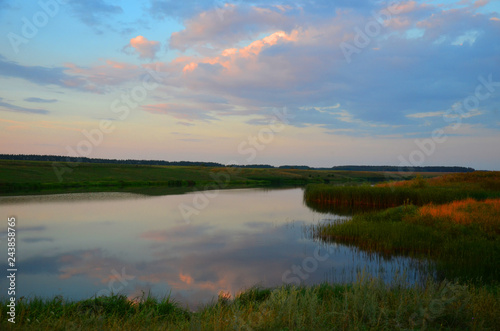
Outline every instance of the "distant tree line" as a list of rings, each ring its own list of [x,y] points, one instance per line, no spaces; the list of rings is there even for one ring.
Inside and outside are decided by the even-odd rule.
[[[362,171],[371,171],[394,172],[402,171],[405,172],[474,172],[476,169],[468,167],[450,166],[423,166],[408,167],[390,166],[361,166],[349,165],[347,166],[336,166],[328,169],[333,170],[339,170]]]
[[[102,159],[98,158],[76,157],[60,156],[50,155],[22,155],[0,154],[0,159],[9,160],[41,161],[60,162],[72,162],[89,163],[112,164],[146,165],[194,166],[221,167],[225,167],[225,165],[219,163],[211,162],[172,161],[148,160],[139,160],[127,159],[123,160],[113,159]]]
[[[176,161],[144,160],[138,160],[128,159],[124,160],[112,159],[105,159],[81,157],[75,157],[48,155],[26,155],[0,154],[0,159],[7,160],[41,161],[62,162],[77,162],[90,163],[113,164],[148,165],[181,166],[195,166],[218,167],[225,167],[226,165],[215,162]],[[288,169],[311,170],[334,170],[357,171],[401,172],[472,172],[476,170],[470,167],[448,166],[423,166],[410,167],[388,166],[378,166],[356,165],[336,166],[328,168],[323,167],[317,168],[301,165],[285,165],[277,167],[270,165],[263,164],[243,165],[238,165],[232,164],[226,166],[228,167],[249,168],[271,168]]]

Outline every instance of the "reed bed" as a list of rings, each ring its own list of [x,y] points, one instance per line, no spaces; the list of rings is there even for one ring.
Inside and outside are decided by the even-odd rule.
[[[455,278],[466,280],[490,282],[500,280],[500,271],[498,265],[500,258],[500,247],[498,243],[500,238],[500,199],[491,199],[483,201],[468,199],[463,201],[458,201],[443,205],[427,205],[422,207],[412,206],[402,206],[381,211],[354,215],[352,220],[338,224],[321,224],[316,229],[316,237],[322,240],[329,241],[333,240],[347,244],[354,245],[369,252],[378,252],[388,256],[401,254],[419,258],[432,259],[437,261],[436,270],[440,277]]]
[[[449,174],[437,177],[425,179],[418,174],[415,179],[398,181],[394,182],[382,183],[375,185],[378,187],[411,187],[415,188],[422,187],[452,187],[464,189],[468,189],[496,191],[500,191],[500,172],[496,171],[474,171],[476,172],[464,173],[459,173]]]
[[[310,184],[305,188],[304,198],[306,202],[312,202],[351,207],[356,207],[360,206],[385,208],[408,204],[418,205],[419,206],[431,203],[441,204],[463,199],[472,198],[482,200],[496,195],[492,193],[484,190],[465,190],[456,188],[438,187],[423,187],[418,189],[411,187],[372,187],[367,185],[355,186],[334,186],[323,184]]]
[[[192,330],[276,330],[391,329],[495,329],[500,323],[499,309],[500,305],[499,286],[481,287],[446,281],[438,282],[429,281],[421,287],[410,285],[401,280],[388,285],[378,278],[369,278],[361,274],[355,283],[347,285],[323,284],[315,286],[284,286],[272,289],[252,288],[234,296],[220,295],[217,300],[194,313],[168,300],[157,300],[153,298],[131,302],[124,296],[113,296],[75,302],[65,301],[59,297],[49,300],[33,299],[18,302],[16,325],[6,322],[5,301],[0,308],[0,327],[5,330]]]
[[[355,186],[337,186],[322,184],[311,184],[307,186],[304,195],[305,203],[325,204],[352,207],[371,207],[386,208],[409,204],[420,206],[432,203],[437,204],[443,204],[458,200],[462,200],[470,198],[481,200],[500,197],[500,172],[475,172],[471,173],[462,173],[446,175],[440,177],[423,179],[420,175],[411,180],[378,184],[374,186],[365,185]]]

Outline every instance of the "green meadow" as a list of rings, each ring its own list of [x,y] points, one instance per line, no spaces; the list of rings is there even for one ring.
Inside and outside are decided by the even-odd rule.
[[[313,170],[265,168],[261,169],[247,168],[219,168],[200,166],[166,166],[115,164],[78,163],[56,163],[44,161],[22,161],[0,160],[0,194],[6,195],[17,194],[30,194],[108,191],[138,191],[142,193],[149,193],[145,188],[151,188],[151,194],[158,194],[177,193],[214,187],[220,188],[290,186],[305,185],[311,183],[355,183],[380,182],[386,180],[387,174],[382,172]],[[403,178],[413,178],[414,174],[402,174]],[[433,173],[426,173],[427,176],[437,176]]]

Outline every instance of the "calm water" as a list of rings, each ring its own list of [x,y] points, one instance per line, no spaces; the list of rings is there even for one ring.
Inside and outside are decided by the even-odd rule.
[[[7,251],[6,237],[7,217],[15,216],[17,220],[17,297],[52,297],[57,295],[76,300],[113,292],[135,297],[149,292],[160,297],[170,293],[173,298],[194,308],[197,304],[209,302],[222,291],[232,294],[254,285],[275,286],[284,282],[310,284],[332,281],[351,281],[361,269],[389,280],[400,270],[404,270],[411,280],[419,277],[413,261],[403,258],[385,260],[377,256],[360,253],[356,249],[333,243],[326,245],[314,241],[308,234],[307,227],[322,222],[329,222],[345,218],[331,214],[315,212],[304,205],[302,189],[271,190],[243,189],[221,191],[218,195],[208,199],[209,204],[187,223],[179,210],[179,204],[193,206],[193,201],[200,193],[153,197],[123,193],[93,193],[22,197],[0,197],[0,214],[3,220],[0,236],[2,257],[0,266],[6,273]],[[0,281],[2,299],[6,296],[7,279],[3,276]]]

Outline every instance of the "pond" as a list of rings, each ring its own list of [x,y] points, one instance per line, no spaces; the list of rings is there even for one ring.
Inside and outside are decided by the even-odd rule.
[[[1,267],[7,270],[7,217],[16,217],[16,297],[51,297],[60,295],[67,299],[77,300],[89,298],[95,295],[123,294],[133,298],[149,293],[157,297],[169,296],[193,309],[214,299],[221,292],[233,295],[243,289],[256,285],[271,287],[285,283],[310,285],[327,281],[350,282],[361,272],[379,276],[388,282],[397,274],[404,274],[411,282],[419,279],[419,263],[408,258],[383,258],[377,255],[360,252],[355,248],[334,243],[324,244],[312,239],[308,227],[319,223],[346,220],[346,216],[316,212],[303,204],[303,190],[299,188],[287,189],[244,189],[189,193],[180,195],[150,196],[127,193],[91,193],[14,197],[0,197],[0,214],[4,220],[0,237],[1,252],[5,252]],[[1,289],[6,289],[8,284],[5,276],[0,282]],[[2,299],[7,295],[6,291],[1,292]]]

